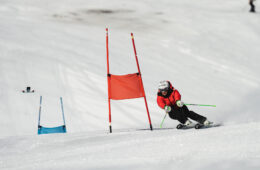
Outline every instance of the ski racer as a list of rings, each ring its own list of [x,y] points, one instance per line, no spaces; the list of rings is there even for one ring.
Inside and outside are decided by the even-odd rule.
[[[166,114],[167,112],[169,116],[172,119],[178,120],[182,125],[188,126],[192,124],[192,123],[189,119],[189,118],[196,121],[201,124],[205,125],[209,125],[210,123],[207,119],[207,118],[194,112],[189,110],[185,104],[181,101],[181,96],[178,90],[174,88],[170,82],[168,81],[161,81],[159,84],[157,96],[157,102],[159,107],[165,110]]]

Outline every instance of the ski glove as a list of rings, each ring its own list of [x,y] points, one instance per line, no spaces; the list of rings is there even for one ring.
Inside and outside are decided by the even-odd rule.
[[[183,107],[184,103],[185,102],[183,102],[180,100],[179,99],[176,103],[178,107]]]
[[[169,113],[171,111],[171,107],[166,105],[164,108],[164,110],[167,112],[165,113]]]

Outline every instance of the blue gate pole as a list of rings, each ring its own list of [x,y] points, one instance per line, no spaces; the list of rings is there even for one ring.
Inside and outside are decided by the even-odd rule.
[[[39,110],[39,114],[38,127],[40,126],[40,122],[41,112],[42,98],[42,96],[40,96],[40,103]]]
[[[61,107],[63,117],[64,125],[66,126],[64,114],[63,104],[62,97],[60,97]]]

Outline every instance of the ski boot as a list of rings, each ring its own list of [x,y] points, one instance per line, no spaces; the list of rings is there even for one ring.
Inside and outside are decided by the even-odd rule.
[[[189,128],[189,126],[193,123],[189,120],[188,120],[183,124],[181,124],[181,123],[177,125],[176,129],[177,128],[178,129],[182,129]]]

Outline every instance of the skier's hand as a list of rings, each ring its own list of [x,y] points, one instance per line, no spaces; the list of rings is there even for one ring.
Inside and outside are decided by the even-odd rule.
[[[165,113],[169,113],[171,111],[171,107],[166,105],[164,108],[164,110],[167,112]]]
[[[180,100],[179,99],[176,103],[178,107],[183,107],[184,103],[185,102],[183,102]]]

